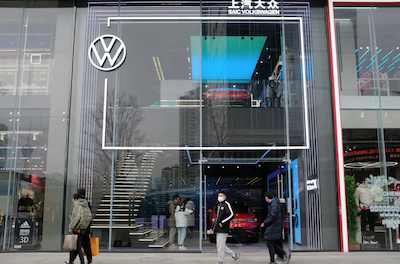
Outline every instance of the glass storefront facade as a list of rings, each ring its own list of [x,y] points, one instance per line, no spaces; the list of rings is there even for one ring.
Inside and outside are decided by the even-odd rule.
[[[169,203],[177,193],[195,212],[188,217],[185,245],[189,252],[206,251],[215,246],[215,238],[206,234],[214,220],[213,210],[218,191],[225,190],[236,214],[230,227],[247,231],[250,250],[266,250],[259,226],[268,212],[263,193],[270,189],[285,200],[287,212],[283,232],[285,247],[295,250],[348,250],[343,238],[349,236],[351,249],[373,250],[396,250],[399,225],[396,221],[397,152],[396,143],[397,49],[395,28],[398,19],[392,7],[363,7],[334,6],[335,38],[338,65],[343,139],[340,143],[346,177],[341,174],[335,128],[337,114],[330,72],[334,66],[329,55],[332,40],[329,36],[327,5],[316,1],[293,2],[285,1],[229,1],[148,2],[98,1],[75,3],[68,1],[0,2],[0,164],[1,182],[0,205],[0,241],[3,251],[26,250],[59,251],[68,228],[72,204],[71,198],[78,188],[84,188],[93,213],[92,235],[99,238],[100,250],[161,252],[179,250],[169,247],[176,239],[172,231],[175,224],[168,216]],[[361,202],[356,182],[366,187],[362,194],[370,192],[373,202],[359,212],[353,207]],[[340,182],[346,179],[348,200],[345,206],[341,203],[344,190]],[[349,219],[344,229],[342,216]]]
[[[399,124],[396,120],[399,109],[398,102],[399,88],[398,83],[399,67],[398,63],[400,34],[395,30],[400,21],[397,15],[399,8],[395,6],[359,6],[355,7],[341,6],[335,6],[335,21],[339,70],[341,111],[342,119],[344,159],[344,164],[346,184],[350,250],[398,250],[400,241],[399,236],[399,212],[398,191],[399,177],[398,172],[399,164],[398,146]]]

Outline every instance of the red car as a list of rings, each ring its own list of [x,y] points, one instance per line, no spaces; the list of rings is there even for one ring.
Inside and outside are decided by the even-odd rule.
[[[210,89],[205,93],[203,93],[204,102],[206,106],[226,105],[239,106],[247,107],[251,107],[251,93],[245,89],[229,88],[216,88],[214,89]]]
[[[255,214],[256,210],[250,210],[246,203],[241,202],[237,202],[232,204],[233,210],[235,215],[233,219],[230,224],[230,229],[233,229],[237,227],[243,228],[247,232],[248,232],[254,242],[258,242],[259,234],[259,223],[258,218]],[[212,209],[207,212],[211,213],[210,222],[210,227],[214,226],[215,220],[217,215]],[[210,235],[210,241],[214,243],[215,241],[215,235]]]

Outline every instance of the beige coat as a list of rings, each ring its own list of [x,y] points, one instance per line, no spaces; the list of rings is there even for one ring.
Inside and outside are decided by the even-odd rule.
[[[176,206],[177,206],[174,202],[173,200],[169,200],[167,204],[169,209],[170,217],[168,220],[168,226],[171,227],[176,227],[175,212]]]

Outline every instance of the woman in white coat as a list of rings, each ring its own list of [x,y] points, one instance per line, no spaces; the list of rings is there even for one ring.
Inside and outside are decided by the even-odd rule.
[[[188,225],[188,217],[192,212],[193,214],[193,210],[186,208],[184,203],[181,199],[177,207],[176,206],[175,215],[176,225],[178,232],[178,241],[179,249],[181,250],[185,250],[186,248],[184,245],[184,241],[186,236],[186,232]]]

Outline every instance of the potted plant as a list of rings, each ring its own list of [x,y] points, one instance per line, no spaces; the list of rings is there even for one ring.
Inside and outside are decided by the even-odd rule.
[[[358,211],[355,199],[355,193],[356,187],[355,182],[355,178],[354,176],[346,175],[345,178],[346,189],[347,211],[348,232],[349,238],[349,249],[352,250],[360,250],[360,245],[357,241],[356,239],[356,235],[358,230],[358,223],[357,219]]]

